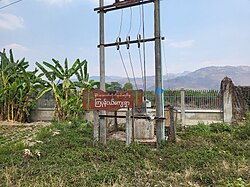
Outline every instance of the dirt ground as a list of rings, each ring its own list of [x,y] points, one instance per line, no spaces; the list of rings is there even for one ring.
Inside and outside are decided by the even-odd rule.
[[[38,143],[35,139],[37,133],[44,127],[50,125],[50,123],[46,122],[26,123],[8,122],[4,121],[0,121],[0,146],[2,146],[11,143],[22,142],[30,146],[35,145],[33,144]]]

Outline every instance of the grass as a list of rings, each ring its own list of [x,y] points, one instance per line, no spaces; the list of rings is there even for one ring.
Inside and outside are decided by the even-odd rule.
[[[91,124],[77,121],[73,123],[53,123],[51,126],[41,129],[35,138],[43,143],[28,147],[21,143],[6,144],[0,148],[0,186],[91,186],[177,186],[246,186],[250,186],[250,135],[249,133],[250,123],[238,126],[229,126],[225,124],[214,124],[207,126],[202,124],[186,129],[178,134],[181,139],[178,143],[165,142],[158,150],[151,147],[134,143],[127,147],[122,142],[114,141],[109,141],[107,145],[93,146],[92,137],[92,128]],[[38,149],[42,157],[23,157],[24,148],[29,148],[33,154]]]

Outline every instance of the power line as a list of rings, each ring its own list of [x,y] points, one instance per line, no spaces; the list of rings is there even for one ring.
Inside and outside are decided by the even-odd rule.
[[[123,8],[121,12],[120,25],[119,30],[118,39],[120,37],[123,23]]]
[[[147,85],[146,70],[146,49],[145,42],[143,42],[143,57],[144,73],[144,94],[145,98],[147,98],[146,89],[147,91],[147,87],[146,83]],[[145,38],[145,15],[144,10],[144,6],[142,3],[141,7],[142,5],[142,37],[144,41]],[[144,0],[142,0],[143,3]]]
[[[138,88],[137,84],[134,70],[131,56],[129,49],[128,48],[129,59],[132,72],[135,85],[136,90],[138,90]]]
[[[15,1],[6,5],[5,5],[1,7],[0,8],[1,9],[3,9],[15,4],[20,2],[24,0],[18,0],[16,1]],[[0,0],[1,1],[3,0]]]
[[[129,57],[129,58],[131,69],[133,76],[135,87],[138,91],[138,89],[136,81],[135,74],[134,70],[131,56],[130,51],[130,46],[129,44],[130,40],[130,36],[129,36],[132,26],[132,22],[133,12],[131,6],[130,9],[130,21],[129,28],[126,39],[127,41],[127,49]]]
[[[121,52],[120,49],[118,49],[121,60],[122,64],[124,69],[129,83],[131,83],[128,73],[127,69],[125,65],[123,57]]]

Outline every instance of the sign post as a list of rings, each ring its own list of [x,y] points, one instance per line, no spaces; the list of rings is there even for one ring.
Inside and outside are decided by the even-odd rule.
[[[143,102],[143,91],[141,90],[136,91],[134,90],[115,92],[105,92],[101,90],[93,90],[89,91],[85,90],[83,92],[83,110],[109,110],[114,111],[123,108],[132,108],[137,106],[141,106]]]
[[[132,140],[133,133],[132,125],[133,127],[131,116],[131,111],[128,109],[141,106],[143,103],[143,91],[141,90],[134,90],[115,92],[105,92],[101,90],[93,90],[89,91],[85,90],[83,92],[83,110],[94,110],[94,143],[99,142],[102,135],[100,131],[98,123],[100,123],[100,116],[98,111],[116,111],[122,108],[127,108],[126,115],[126,145],[130,144]],[[106,115],[100,115],[103,119]]]

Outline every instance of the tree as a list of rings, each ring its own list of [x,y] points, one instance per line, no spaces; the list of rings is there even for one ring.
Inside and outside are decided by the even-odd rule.
[[[107,90],[108,91],[121,91],[122,89],[122,85],[120,83],[116,82],[110,82],[112,83],[108,85]]]
[[[133,86],[132,83],[128,83],[130,82],[126,83],[125,83],[123,87],[123,89],[124,91],[133,90]]]

